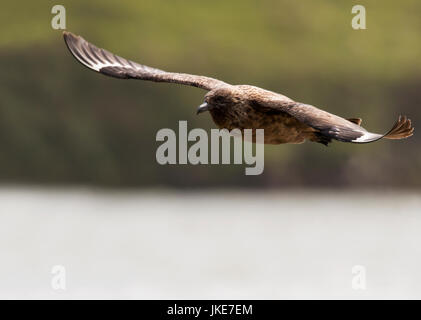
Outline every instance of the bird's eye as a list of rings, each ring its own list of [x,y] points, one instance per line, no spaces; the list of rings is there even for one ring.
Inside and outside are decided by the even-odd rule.
[[[223,103],[224,102],[224,98],[220,96],[216,96],[218,97],[215,97],[215,102],[218,103]]]

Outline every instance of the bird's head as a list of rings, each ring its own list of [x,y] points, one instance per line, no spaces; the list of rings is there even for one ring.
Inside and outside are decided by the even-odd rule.
[[[222,88],[218,88],[208,92],[205,96],[204,103],[199,106],[197,110],[197,114],[214,109],[220,109],[227,108],[236,104],[240,102],[240,98],[231,88],[223,87]]]

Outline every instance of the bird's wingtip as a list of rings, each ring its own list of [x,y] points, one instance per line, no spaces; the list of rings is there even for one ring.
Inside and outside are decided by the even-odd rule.
[[[72,36],[72,33],[68,31],[64,30],[62,33],[64,38],[69,37],[71,34]]]
[[[64,32],[63,30],[63,37],[67,43],[67,41],[73,41],[71,40],[75,41],[80,38],[81,38],[81,37],[71,32],[65,30]]]
[[[409,119],[404,115],[399,115],[398,119],[392,128],[384,137],[384,138],[391,139],[402,139],[407,138],[413,135],[414,131],[414,128],[410,119]]]

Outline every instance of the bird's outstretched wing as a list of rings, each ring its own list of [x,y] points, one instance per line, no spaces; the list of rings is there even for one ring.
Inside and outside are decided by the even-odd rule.
[[[65,31],[63,34],[66,45],[74,57],[82,64],[90,69],[112,77],[126,79],[135,79],[148,80],[158,82],[167,82],[193,86],[207,90],[211,90],[217,87],[227,85],[222,81],[208,77],[179,73],[168,72],[139,64],[118,56],[104,49],[98,48],[81,37]]]
[[[253,103],[254,106],[263,110],[268,108],[273,110],[277,110],[285,112],[311,127],[316,129],[317,133],[328,139],[335,139],[343,142],[362,143],[367,143],[376,141],[383,138],[392,139],[401,139],[409,137],[413,135],[414,129],[411,124],[411,120],[404,116],[399,116],[399,118],[390,131],[385,134],[378,134],[369,132],[359,125],[362,119],[345,119],[317,108],[313,106],[281,98],[277,98],[276,95],[257,96]]]

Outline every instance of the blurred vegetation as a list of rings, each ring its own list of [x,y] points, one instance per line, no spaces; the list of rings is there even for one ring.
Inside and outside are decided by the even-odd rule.
[[[260,176],[244,176],[244,166],[187,165],[163,166],[156,164],[156,131],[166,127],[177,130],[179,120],[189,120],[189,128],[201,127],[207,129],[215,127],[208,114],[195,115],[196,107],[202,102],[205,91],[189,87],[140,81],[125,81],[105,77],[85,69],[70,56],[63,42],[61,32],[51,28],[51,7],[56,4],[65,5],[67,13],[67,30],[80,34],[93,43],[129,59],[166,70],[213,76],[234,84],[252,84],[285,94],[296,100],[309,103],[345,117],[361,117],[366,129],[381,133],[389,129],[400,113],[408,115],[416,125],[421,122],[421,34],[421,2],[416,0],[392,1],[258,1],[84,1],[26,1],[3,2],[0,15],[0,183],[58,184],[82,184],[120,187],[292,187],[421,187],[421,150],[418,135],[404,141],[385,141],[364,145],[334,143],[327,148],[318,144],[266,146],[265,151],[265,172]],[[358,31],[351,29],[351,7],[356,4],[365,5],[367,12],[367,29]]]

